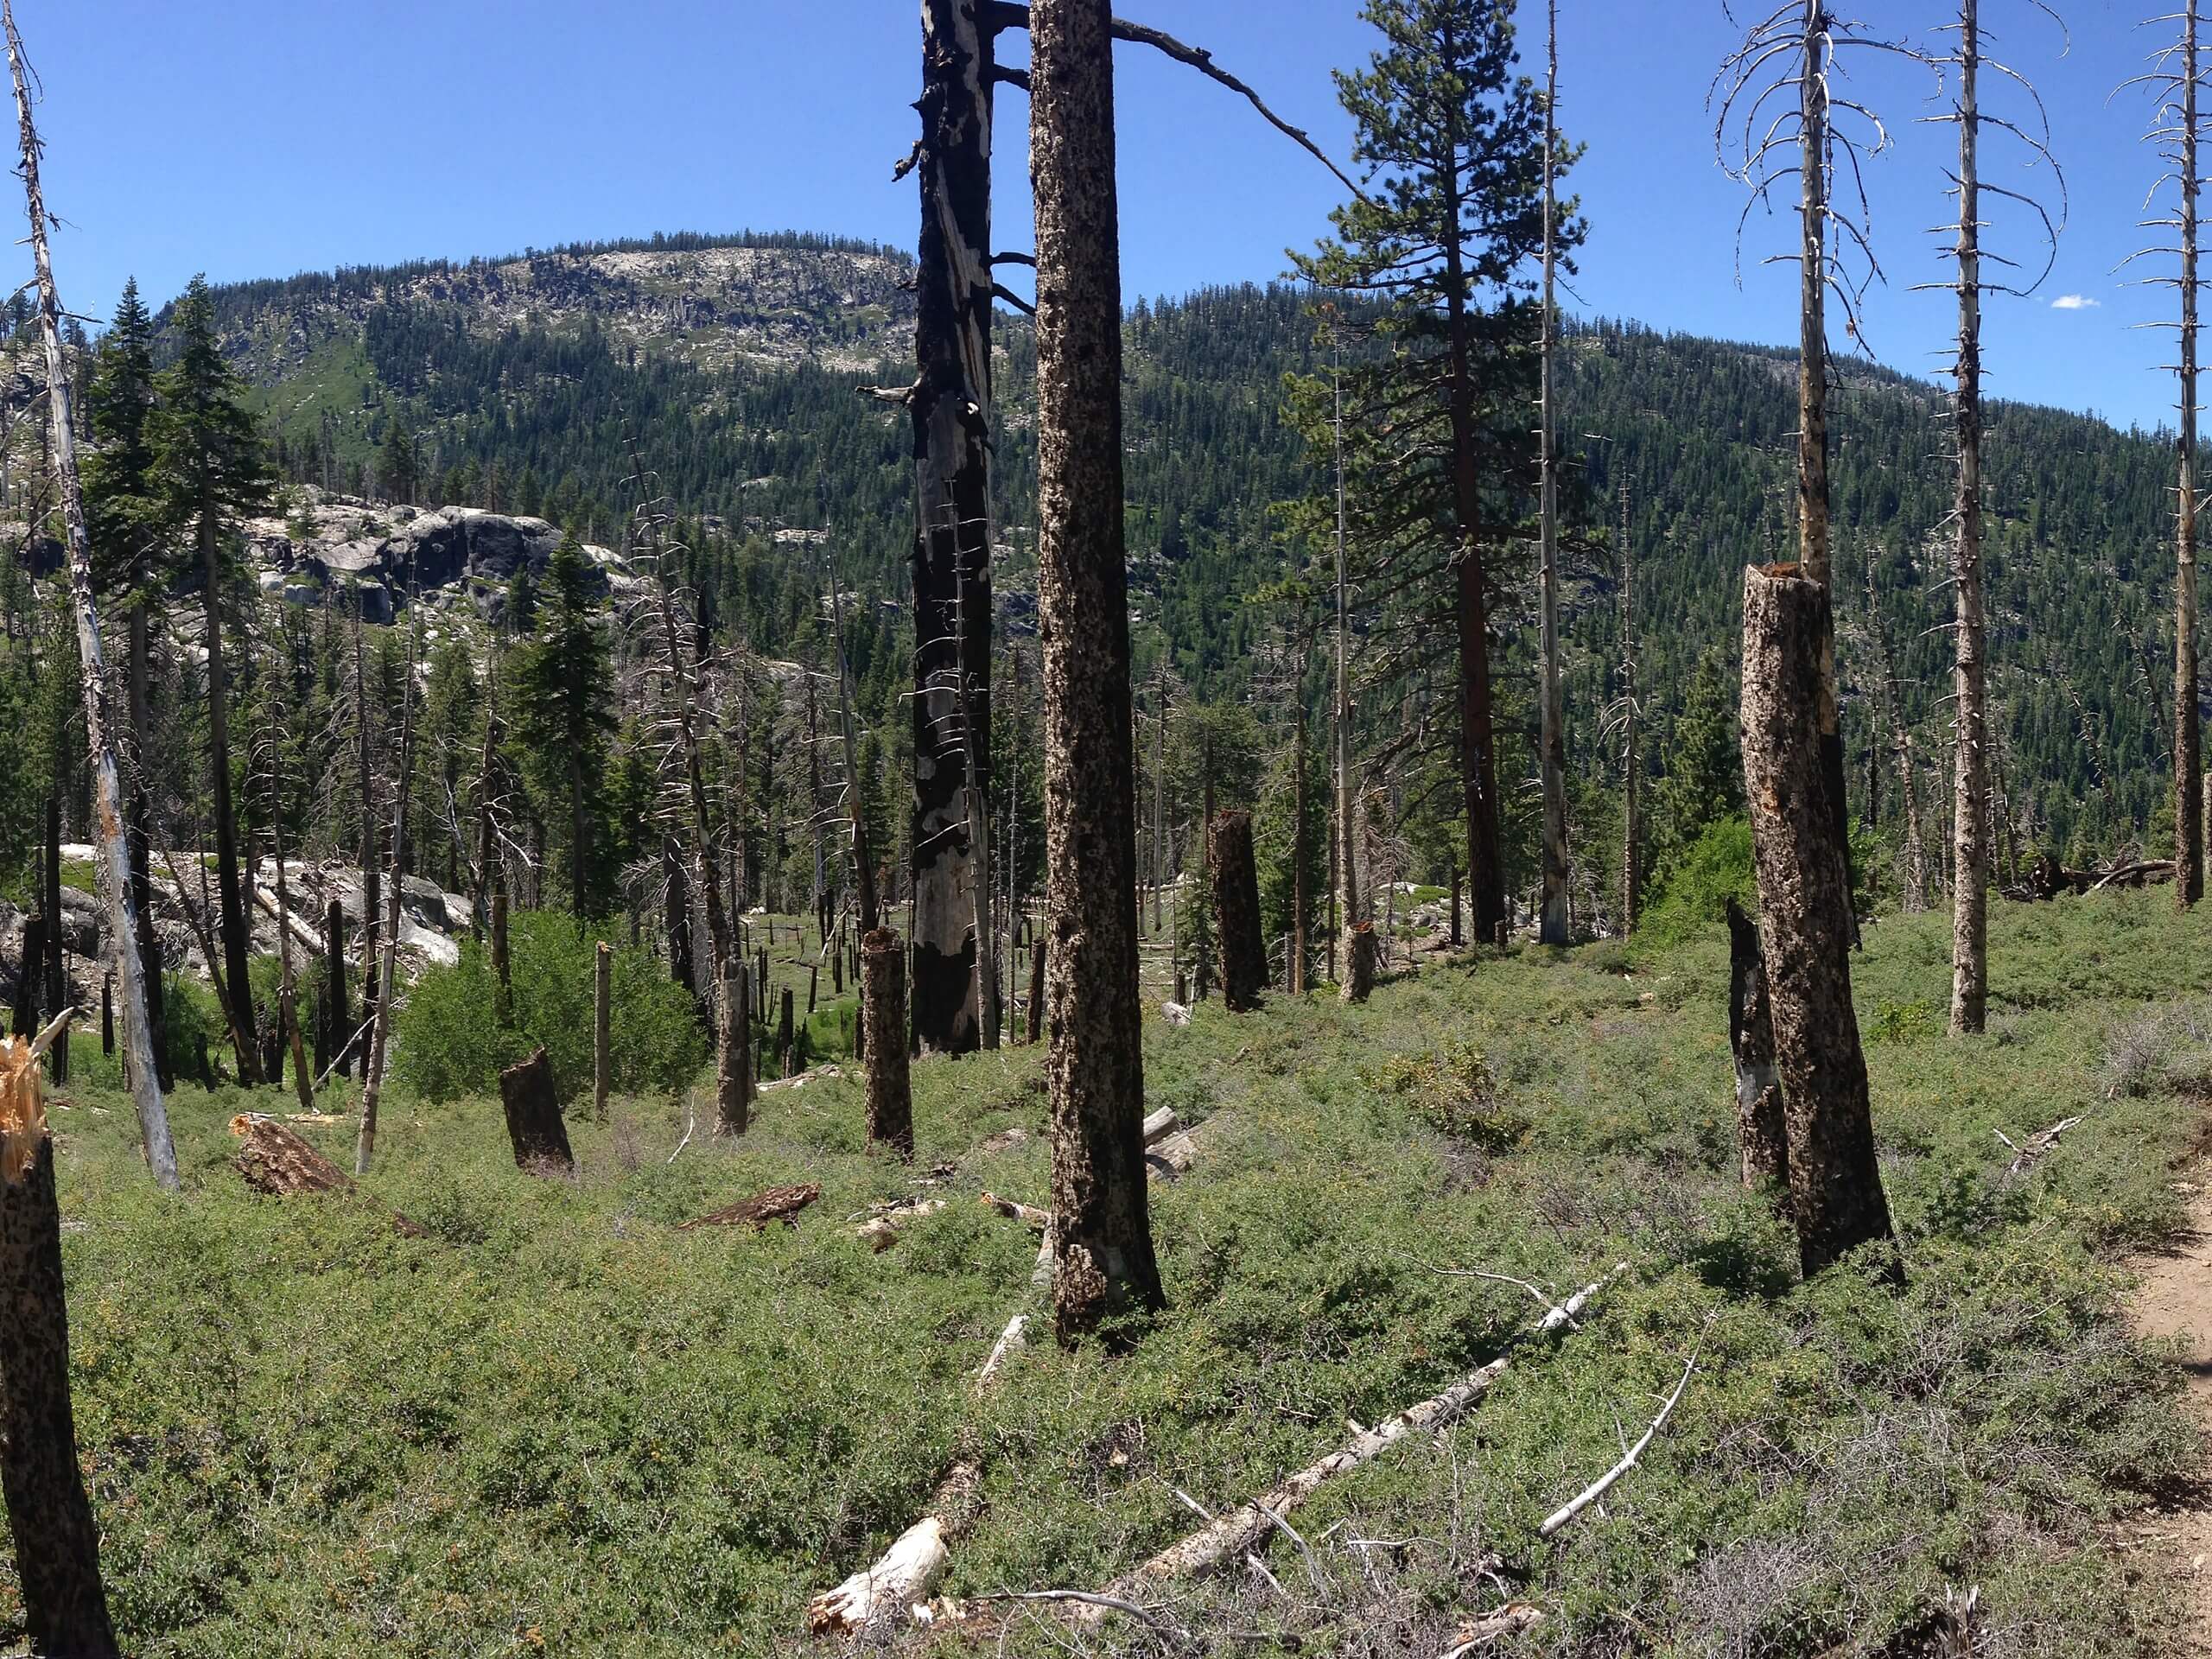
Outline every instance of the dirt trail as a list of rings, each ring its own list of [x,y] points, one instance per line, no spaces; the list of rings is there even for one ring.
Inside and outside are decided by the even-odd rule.
[[[2135,1304],[2138,1326],[2147,1337],[2183,1338],[2188,1406],[2208,1433],[2212,1433],[2212,1154],[2202,1151],[2182,1173],[2177,1186],[2187,1198],[2190,1227],[2169,1249],[2139,1258],[2134,1264],[2144,1278]],[[2212,1659],[2212,1490],[2200,1489],[2123,1523],[2120,1531],[2129,1545],[2145,1549],[2142,1571],[2171,1576],[2188,1615],[2177,1659]]]

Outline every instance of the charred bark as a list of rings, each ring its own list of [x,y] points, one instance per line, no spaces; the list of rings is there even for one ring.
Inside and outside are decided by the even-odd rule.
[[[1730,1038],[1734,1065],[1742,1178],[1746,1188],[1776,1187],[1786,1203],[1789,1178],[1787,1129],[1776,1057],[1766,966],[1758,926],[1732,897],[1726,906],[1731,937]]]
[[[1267,980],[1266,950],[1262,933],[1250,814],[1228,810],[1216,815],[1212,822],[1211,864],[1211,895],[1219,951],[1224,1004],[1230,1012],[1248,1012],[1257,1007]]]
[[[1347,937],[1345,975],[1340,995],[1342,1001],[1350,1003],[1365,1003],[1371,992],[1377,966],[1378,944],[1373,923],[1363,920],[1355,923]]]
[[[556,1096],[547,1052],[541,1046],[524,1060],[500,1071],[499,1084],[505,1121],[517,1167],[539,1173],[568,1173],[574,1169],[574,1160]]]
[[[869,1144],[890,1146],[902,1159],[912,1160],[914,1149],[909,1060],[906,1024],[905,953],[899,935],[890,928],[877,928],[865,934],[861,942],[860,999],[865,1079],[867,1138]]]

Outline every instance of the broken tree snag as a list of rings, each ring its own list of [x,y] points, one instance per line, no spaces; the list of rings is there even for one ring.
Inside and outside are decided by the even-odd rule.
[[[1347,936],[1347,969],[1340,996],[1344,1002],[1364,1003],[1371,992],[1375,977],[1378,947],[1372,921],[1362,920],[1353,924]]]
[[[750,1022],[747,1003],[749,979],[742,966],[734,961],[723,969],[719,987],[716,1067],[717,1133],[728,1135],[742,1135],[748,1128],[753,1080],[750,1053]]]
[[[294,1132],[265,1115],[241,1114],[232,1118],[229,1131],[244,1142],[234,1161],[248,1185],[262,1193],[276,1196],[353,1189],[353,1179]]]
[[[36,1650],[73,1659],[107,1659],[119,1652],[107,1612],[98,1560],[98,1535],[81,1476],[69,1390],[68,1340],[53,1148],[43,1111],[36,1043],[0,1039],[0,1483],[14,1543],[26,1625]]]
[[[1040,933],[1031,943],[1029,1001],[1027,1011],[1026,1038],[1029,1045],[1037,1045],[1042,1039],[1047,956],[1046,937]]]
[[[1152,1236],[1140,1128],[1143,1098],[1135,842],[1134,753],[1124,503],[1122,320],[1110,14],[1104,0],[1039,0],[1031,6],[1032,173],[1037,258],[1037,589],[1044,691],[1046,910],[1052,934],[1046,991],[1052,1039],[1046,1065],[1052,1133],[1056,1330],[1070,1344],[1118,1313],[1159,1308],[1165,1301]]]
[[[1789,1182],[1803,1271],[1809,1276],[1858,1246],[1891,1236],[1872,1131],[1867,1075],[1852,999],[1849,954],[1854,929],[1846,856],[1822,741],[1834,726],[1827,642],[1832,638],[1827,591],[1808,577],[1754,568],[1745,570],[1740,728],[1764,942],[1774,1042],[1785,1105]]]
[[[820,1185],[809,1183],[771,1187],[734,1205],[697,1217],[677,1226],[677,1231],[688,1231],[708,1226],[746,1226],[756,1233],[763,1231],[771,1221],[782,1221],[787,1227],[795,1226],[799,1212],[820,1198]]]
[[[855,1236],[868,1244],[873,1253],[880,1254],[893,1247],[911,1224],[948,1207],[946,1199],[925,1199],[896,1205],[868,1218],[857,1228]]]
[[[879,927],[868,932],[861,940],[861,1008],[863,1032],[867,1142],[889,1146],[903,1159],[912,1160],[914,1146],[906,1010],[905,963],[900,938],[894,929]]]
[[[1216,932],[1222,970],[1224,1006],[1231,1012],[1248,1012],[1256,1007],[1267,981],[1267,957],[1262,931],[1250,813],[1224,810],[1212,822],[1211,872]]]
[[[545,1049],[540,1046],[526,1059],[500,1071],[499,1084],[507,1127],[517,1166],[535,1173],[569,1173],[574,1169],[574,1160],[555,1090],[550,1065]]]
[[[1758,927],[1732,896],[1726,902],[1726,918],[1731,932],[1730,1037],[1734,1062],[1743,1185],[1749,1189],[1777,1188],[1786,1201],[1789,1176],[1788,1145],[1781,1085],[1776,1063],[1766,967]]]

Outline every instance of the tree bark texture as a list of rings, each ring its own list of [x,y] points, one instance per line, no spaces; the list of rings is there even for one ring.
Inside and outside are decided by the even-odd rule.
[[[1048,939],[1040,932],[1032,941],[1031,950],[1029,1000],[1026,1014],[1026,1040],[1033,1046],[1041,1041],[1046,1003],[1046,970],[1048,954]]]
[[[916,284],[918,375],[910,401],[915,463],[913,776],[912,827],[912,1034],[924,1052],[971,1052],[982,1043],[975,924],[982,851],[963,792],[988,785],[992,595],[989,531],[990,310],[990,175],[994,50],[982,0],[923,0],[922,135],[918,167],[921,209]]]
[[[1833,695],[1822,661],[1831,626],[1827,591],[1807,577],[1751,569],[1745,575],[1741,737],[1765,944],[1774,1039],[1786,1108],[1791,1193],[1805,1273],[1815,1273],[1857,1246],[1891,1236],[1891,1224],[1875,1154],[1866,1068],[1852,998],[1849,957],[1853,931],[1848,871],[1821,734],[1834,722],[1822,704]]]
[[[1731,935],[1730,1038],[1734,1065],[1742,1179],[1747,1189],[1777,1188],[1786,1198],[1789,1179],[1788,1141],[1782,1090],[1777,1065],[1765,960],[1757,925],[1732,898],[1727,901],[1726,916]]]
[[[594,1109],[595,1118],[604,1121],[608,1112],[611,1082],[611,978],[612,952],[607,942],[598,941],[594,955]]]
[[[905,954],[899,934],[890,928],[880,927],[864,934],[861,943],[860,997],[864,1060],[867,1137],[868,1143],[889,1146],[903,1159],[911,1160],[914,1148],[906,1007]]]
[[[556,1093],[550,1062],[545,1050],[541,1046],[524,1060],[500,1071],[499,1084],[505,1121],[518,1167],[538,1173],[566,1173],[573,1170],[574,1160]]]
[[[1954,773],[1953,988],[1949,1025],[1954,1033],[1978,1033],[1984,1028],[1986,992],[1986,898],[1989,856],[1984,603],[1982,585],[1981,401],[1978,152],[1979,0],[1961,0],[1960,51],[1960,146],[1958,244],[1959,335],[1954,403],[1958,462],[1954,564],[1955,761]],[[2193,709],[2194,662],[2190,666]]]
[[[1212,820],[1211,895],[1220,957],[1224,1004],[1230,1012],[1249,1012],[1257,1007],[1268,977],[1250,813],[1224,810]]]
[[[1556,96],[1557,79],[1556,0],[1549,0],[1543,154],[1543,240],[1541,264],[1539,458],[1540,536],[1540,779],[1542,809],[1539,940],[1544,944],[1563,946],[1570,942],[1568,892],[1569,866],[1563,701],[1560,660],[1555,367],[1558,323],[1554,298],[1556,226]]]
[[[26,1625],[35,1650],[63,1659],[106,1659],[119,1653],[106,1607],[98,1560],[98,1532],[80,1471],[69,1388],[68,1334],[53,1147],[44,1116],[37,1061],[31,1044],[11,1038],[0,1042],[0,1483],[13,1540]]]
[[[2202,764],[2197,664],[2195,457],[2197,393],[2198,79],[2200,73],[2196,4],[2191,0],[2183,9],[2183,39],[2179,80],[2183,108],[2178,134],[2181,163],[2179,168],[2181,276],[2180,383],[2176,544],[2177,561],[2173,791],[2177,905],[2187,909],[2201,897],[2203,830],[2200,791]]]
[[[69,1003],[71,990],[67,968],[66,930],[62,925],[60,866],[60,797],[58,783],[48,793],[45,804],[45,831],[41,849],[43,908],[50,919],[42,967],[45,979],[41,1004],[50,1016],[59,1014]],[[47,1050],[51,1081],[58,1087],[69,1082],[69,1027],[63,1025]],[[58,771],[64,757],[55,755]]]
[[[745,1133],[749,1125],[749,1109],[753,1095],[754,1078],[751,1058],[751,1024],[747,1003],[748,981],[743,968],[734,960],[725,968],[720,983],[717,1036],[716,1077],[717,1133],[733,1135]]]
[[[318,1055],[318,1073],[334,1062],[340,1077],[350,1077],[350,1061],[346,1057],[353,1033],[348,1009],[347,981],[345,957],[345,921],[342,900],[332,897],[326,908],[324,935],[323,1016],[324,1054]]]
[[[1052,1131],[1056,1329],[1070,1343],[1119,1311],[1160,1306],[1164,1300],[1151,1233],[1141,1130],[1143,1106],[1138,971],[1130,668],[1123,521],[1121,305],[1109,7],[1103,0],[1043,0],[1031,8],[1032,174],[1036,220],[1039,434],[1039,608],[1043,662],[1047,871],[1049,1084]]]
[[[1378,944],[1372,922],[1363,920],[1355,923],[1347,937],[1345,976],[1340,994],[1342,1001],[1350,1003],[1364,1003],[1371,993],[1377,964]]]

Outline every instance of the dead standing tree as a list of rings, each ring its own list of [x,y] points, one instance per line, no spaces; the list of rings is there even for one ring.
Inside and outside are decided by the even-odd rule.
[[[1049,950],[1047,983],[1057,1330],[1070,1343],[1119,1311],[1157,1308],[1164,1300],[1152,1238],[1141,1136],[1143,1096],[1139,1013],[1130,661],[1122,512],[1121,302],[1110,15],[1103,0],[1040,0],[1032,10],[1032,155],[1038,258],[1039,606],[1043,650]]]
[[[2146,194],[2146,204],[2171,182],[2177,197],[2173,215],[2144,220],[2145,227],[2173,232],[2176,243],[2139,249],[2121,266],[2153,255],[2172,255],[2178,259],[2178,275],[2143,279],[2150,285],[2175,287],[2179,297],[2179,320],[2171,325],[2178,334],[2178,433],[2177,437],[2175,639],[2172,773],[2177,903],[2186,909],[2202,895],[2204,847],[2202,765],[2197,681],[2195,452],[2196,439],[2199,317],[2198,204],[2201,184],[2200,141],[2204,135],[2202,33],[2204,19],[2197,0],[2183,0],[2179,11],[2155,21],[2177,23],[2177,40],[2153,56],[2152,71],[2123,85],[2148,86],[2158,97],[2148,134],[2167,168]]]
[[[1751,189],[1745,216],[1782,181],[1798,181],[1800,249],[1770,261],[1799,264],[1802,321],[1797,480],[1798,562],[1745,569],[1741,729],[1777,1061],[1785,1098],[1791,1193],[1804,1271],[1809,1274],[1892,1230],[1875,1155],[1866,1067],[1852,998],[1849,954],[1853,935],[1831,604],[1827,472],[1826,298],[1834,290],[1856,338],[1855,299],[1878,273],[1866,228],[1863,187],[1855,218],[1834,206],[1838,167],[1857,181],[1864,153],[1885,145],[1887,132],[1864,104],[1836,98],[1831,86],[1839,48],[1904,52],[1840,23],[1820,0],[1788,0],[1754,24],[1715,79],[1718,148],[1741,125],[1741,162],[1731,168]],[[1872,135],[1865,143],[1835,123],[1839,110],[1857,118]],[[1842,262],[1847,252],[1864,273],[1854,280]],[[1793,98],[1796,107],[1769,114],[1770,105]]]
[[[2032,86],[2013,69],[1985,57],[1979,0],[1960,0],[1955,49],[1935,61],[1955,71],[1956,93],[1950,113],[1929,118],[1955,124],[1959,129],[1959,163],[1949,181],[1957,201],[1953,282],[1927,285],[1957,294],[1958,335],[1953,369],[1956,476],[1952,569],[1954,612],[1953,989],[1949,1027],[1955,1035],[1983,1029],[1986,995],[1986,892],[1990,878],[1989,784],[1986,640],[1982,567],[1982,438],[1980,308],[1985,293],[2032,293],[2050,270],[2064,213],[2064,182],[2050,152],[2048,121]],[[1983,270],[1983,191],[2028,207],[2041,221],[2050,257],[2032,282],[1990,281]],[[1986,126],[2026,145],[2030,165],[2050,164],[2059,194],[2059,220],[2031,196],[1980,181],[1980,140]],[[1980,81],[1985,67],[2024,89],[2034,111],[2032,127],[1982,111]],[[2197,832],[2177,814],[2177,835],[2185,842]],[[2192,687],[2195,674],[2192,636],[2187,671]],[[2193,705],[2189,721],[2189,743],[2196,743]],[[2011,260],[1990,255],[2009,271],[2019,270]],[[2181,752],[2183,728],[2177,724],[2177,757]],[[2181,642],[2177,640],[2177,674],[2182,673]]]
[[[31,76],[9,6],[0,2],[19,125],[19,174],[24,183],[48,398],[48,434],[61,497],[72,601],[81,667],[86,734],[94,789],[94,809],[99,840],[99,885],[106,909],[111,963],[124,998],[126,1074],[149,1167],[160,1186],[173,1192],[180,1188],[176,1161],[156,1065],[136,899],[125,838],[121,775],[114,740],[113,702],[94,594],[90,541],[76,458],[73,385],[61,349],[59,302],[46,238],[48,221],[40,176],[41,146],[32,118]]]
[[[1563,706],[1560,662],[1555,370],[1557,326],[1554,290],[1558,236],[1557,182],[1559,138],[1556,119],[1557,52],[1556,0],[1548,0],[1543,143],[1543,222],[1541,257],[1540,405],[1538,453],[1540,514],[1540,779],[1542,810],[1539,939],[1543,944],[1565,945],[1570,942],[1568,884],[1569,868]]]

